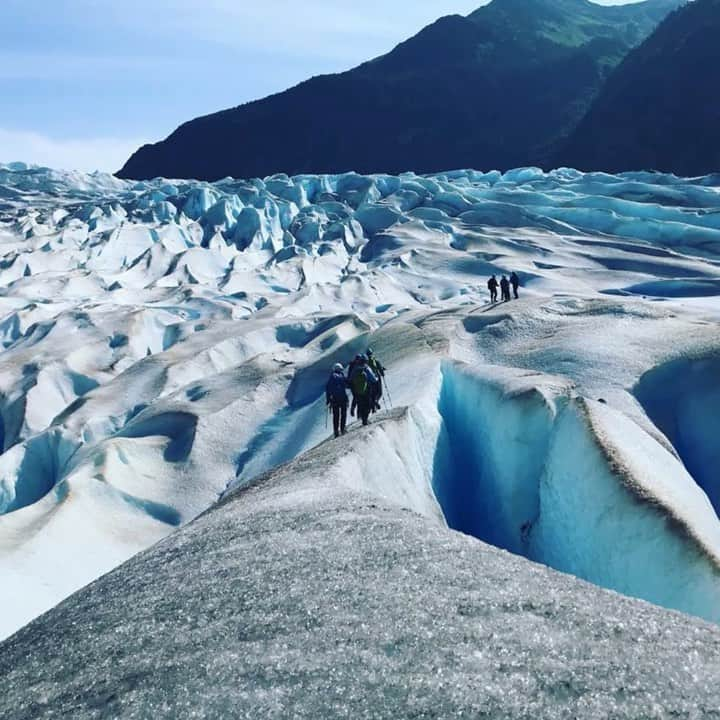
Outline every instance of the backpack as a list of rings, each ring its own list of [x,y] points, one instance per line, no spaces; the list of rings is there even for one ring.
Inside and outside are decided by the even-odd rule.
[[[377,379],[371,370],[366,367],[359,366],[355,368],[350,379],[350,383],[353,393],[357,397],[363,397],[368,394],[370,385],[372,383],[377,382]]]
[[[330,378],[327,385],[327,393],[330,400],[335,403],[342,403],[347,402],[346,388],[348,384],[343,373],[333,373]]]

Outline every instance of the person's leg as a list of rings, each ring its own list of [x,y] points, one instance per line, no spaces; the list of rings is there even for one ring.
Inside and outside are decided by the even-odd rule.
[[[340,408],[340,430],[343,435],[346,433],[347,416],[348,405],[346,401]]]
[[[519,299],[518,288],[518,286],[513,286],[514,294],[515,299]]]
[[[370,411],[370,399],[369,395],[363,396],[365,397],[358,398],[358,412],[363,425],[367,425]]]
[[[337,439],[340,433],[340,414],[341,410],[339,404],[333,404],[332,408],[333,412],[333,425],[334,435]]]

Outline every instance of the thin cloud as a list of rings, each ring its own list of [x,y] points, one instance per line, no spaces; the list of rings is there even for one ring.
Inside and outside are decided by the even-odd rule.
[[[95,170],[114,172],[118,170],[128,158],[144,142],[137,139],[109,138],[59,139],[49,137],[38,133],[0,128],[0,162],[5,163],[19,161],[53,168],[91,172]]]

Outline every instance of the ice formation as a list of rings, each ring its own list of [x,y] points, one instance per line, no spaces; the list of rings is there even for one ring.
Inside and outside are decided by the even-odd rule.
[[[613,590],[720,623],[720,532],[716,442],[720,349],[720,176],[686,179],[650,173],[607,175],[525,168],[503,174],[460,171],[434,176],[276,176],[262,180],[124,182],[110,176],[70,174],[18,164],[0,167],[0,439],[0,572],[11,591],[0,600],[0,636],[7,636],[94,579],[185,525],[229,494],[316,446],[326,437],[323,389],[329,368],[371,345],[387,366],[393,408],[384,409],[375,428],[351,433],[330,471],[316,454],[316,477],[388,508],[413,510],[439,533],[445,524],[504,549]],[[521,300],[489,306],[485,280],[513,270],[522,278]],[[313,503],[315,488],[276,498],[277,504]]]

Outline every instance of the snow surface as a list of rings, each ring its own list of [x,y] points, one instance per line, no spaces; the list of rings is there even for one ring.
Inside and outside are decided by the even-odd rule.
[[[356,491],[357,477],[375,477],[381,465],[371,448],[387,451],[411,428],[409,415],[400,411],[368,428],[356,428],[338,442],[328,441],[229,498],[197,520],[72,597],[0,645],[0,716],[23,720],[38,718],[343,718],[395,720],[400,718],[597,719],[717,718],[720,705],[717,675],[720,658],[720,627],[615,594],[447,530],[437,516],[403,510],[404,501]],[[403,459],[387,454],[385,471],[395,473],[398,487],[412,480],[402,467],[414,452],[411,446]],[[413,491],[411,502],[417,510],[427,502]]]
[[[315,465],[317,479],[419,514],[440,533],[442,524],[614,590],[720,622],[720,524],[717,517],[716,409],[720,264],[720,179],[634,173],[618,176],[524,169],[504,174],[461,171],[435,176],[276,176],[262,180],[124,182],[109,175],[66,173],[16,164],[0,167],[0,440],[0,571],[11,591],[0,600],[0,637],[9,635],[78,589],[192,520],[234,490],[314,447],[327,436],[323,389],[330,367],[371,345],[387,367],[392,410],[379,430],[351,434],[333,475]],[[497,306],[487,304],[486,277],[513,271],[521,277],[521,300]],[[298,496],[287,493],[276,501],[292,511]]]

